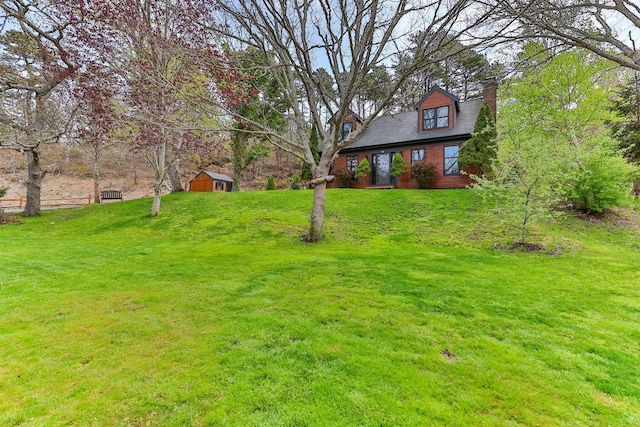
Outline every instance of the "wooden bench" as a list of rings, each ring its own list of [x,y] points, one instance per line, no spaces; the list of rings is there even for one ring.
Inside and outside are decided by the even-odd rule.
[[[117,190],[105,190],[100,192],[100,195],[101,201],[108,200],[118,200],[122,201],[122,192]]]

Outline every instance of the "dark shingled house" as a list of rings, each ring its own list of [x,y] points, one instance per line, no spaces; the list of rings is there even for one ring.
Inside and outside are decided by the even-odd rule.
[[[373,121],[354,143],[341,150],[334,162],[334,172],[354,172],[360,161],[366,157],[371,165],[372,172],[365,177],[360,178],[353,183],[354,188],[388,187],[407,188],[419,188],[416,180],[411,177],[411,167],[414,162],[425,161],[434,165],[436,173],[432,188],[463,188],[471,183],[469,176],[461,173],[458,163],[458,154],[460,146],[470,138],[480,109],[485,102],[495,113],[496,87],[495,83],[485,85],[482,99],[460,101],[458,97],[439,87],[432,88],[416,106],[414,111],[383,116]],[[391,177],[390,172],[391,163],[395,153],[401,153],[410,171],[398,177]]]

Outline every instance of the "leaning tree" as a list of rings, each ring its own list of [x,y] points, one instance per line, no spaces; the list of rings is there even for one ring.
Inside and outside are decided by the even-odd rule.
[[[351,144],[373,119],[388,107],[396,91],[411,74],[444,58],[447,44],[465,39],[471,29],[477,29],[488,22],[490,14],[478,8],[476,2],[468,0],[418,0],[372,1],[328,0],[317,1],[301,0],[240,0],[232,2],[218,1],[212,9],[212,17],[221,15],[228,25],[217,28],[230,42],[261,51],[265,59],[264,66],[271,74],[290,104],[291,132],[277,133],[260,123],[253,124],[272,136],[273,144],[296,155],[311,165],[313,177],[314,194],[310,228],[307,237],[307,241],[316,242],[322,239],[327,184],[332,178],[329,174],[330,165],[339,150]],[[356,96],[365,83],[366,76],[377,67],[388,63],[405,49],[410,34],[419,34],[416,52],[402,70],[393,76],[384,97],[364,120],[361,127],[342,138],[338,129],[343,117],[347,115]],[[315,161],[309,142],[309,122],[315,124],[319,134],[321,156]],[[335,86],[328,86],[318,72],[323,67],[335,81]],[[331,118],[328,129],[321,113],[321,107]],[[198,22],[206,26],[208,22]]]

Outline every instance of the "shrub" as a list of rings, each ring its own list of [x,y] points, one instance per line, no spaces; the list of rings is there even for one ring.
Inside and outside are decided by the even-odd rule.
[[[300,176],[295,174],[290,176],[287,180],[290,189],[293,190],[300,190]]]
[[[335,176],[336,184],[338,188],[351,188],[354,182],[354,174],[347,170],[337,170],[332,174]]]
[[[368,160],[365,156],[360,162],[357,167],[354,175],[353,178],[356,179],[367,176],[371,171],[371,168]]]
[[[272,176],[269,176],[267,181],[266,190],[276,190],[276,187],[274,179]]]
[[[621,155],[613,155],[600,151],[595,151],[583,160],[582,166],[569,174],[568,184],[566,188],[566,197],[577,209],[588,212],[603,212],[615,206],[622,206],[627,204],[631,196],[634,181],[638,175],[638,168],[630,164]]]
[[[308,162],[303,161],[301,167],[300,178],[305,181],[308,181],[312,179],[312,174],[311,167]]]
[[[396,153],[393,158],[390,171],[390,175],[396,177],[401,175],[407,172],[408,168],[406,163],[401,153]]]
[[[6,194],[8,190],[8,188],[4,188],[0,187],[0,198],[4,197]],[[1,218],[4,214],[4,210],[1,206],[0,208],[0,216]]]
[[[420,189],[427,189],[432,187],[433,181],[435,177],[435,165],[428,163],[425,161],[421,161],[413,164],[412,167],[412,175],[416,180]]]

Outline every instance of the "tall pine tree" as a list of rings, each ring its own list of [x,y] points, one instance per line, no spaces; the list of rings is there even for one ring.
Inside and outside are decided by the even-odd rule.
[[[491,170],[491,162],[496,156],[496,146],[497,132],[492,110],[486,104],[481,108],[476,120],[471,139],[464,143],[460,149],[458,162],[461,168],[465,168],[473,165],[479,168],[478,176],[488,175]]]
[[[634,71],[630,76],[627,84],[618,89],[617,95],[617,99],[614,100],[610,109],[616,113],[620,120],[611,120],[610,125],[613,137],[617,139],[627,158],[632,161],[640,161],[640,72]]]

